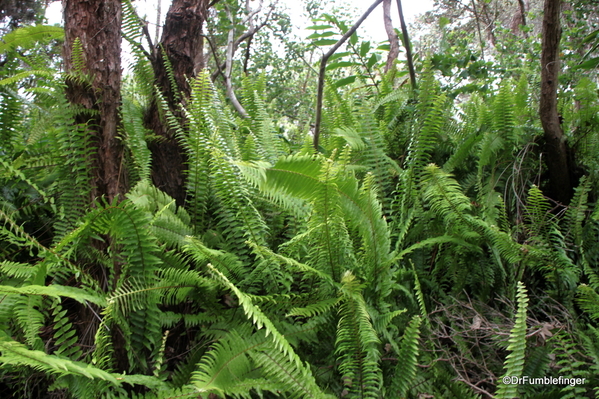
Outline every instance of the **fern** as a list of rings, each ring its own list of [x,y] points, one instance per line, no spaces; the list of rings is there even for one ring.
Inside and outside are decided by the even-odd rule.
[[[339,369],[345,390],[350,397],[365,398],[375,398],[379,396],[382,383],[382,374],[378,364],[380,355],[376,345],[380,342],[373,327],[363,298],[360,292],[360,286],[355,277],[348,270],[341,279],[339,319],[336,342],[336,353],[340,362]]]
[[[518,307],[516,315],[516,320],[513,328],[510,333],[509,344],[508,349],[511,353],[507,356],[504,366],[505,371],[504,378],[520,378],[524,369],[524,363],[526,348],[526,333],[527,329],[526,320],[526,315],[528,304],[528,298],[526,289],[522,283],[518,281],[518,291],[517,295]],[[496,395],[500,398],[512,398],[518,396],[518,384],[507,384],[501,381]]]
[[[4,334],[0,334],[0,350],[3,354],[0,357],[0,363],[7,365],[19,365],[31,367],[35,369],[58,375],[71,374],[83,376],[92,379],[99,379],[108,381],[114,384],[118,384],[116,378],[111,374],[87,364],[70,360],[56,356],[47,354],[41,351],[27,349],[24,345],[12,340]]]
[[[417,360],[419,352],[419,344],[420,326],[423,319],[419,316],[414,316],[405,330],[400,346],[398,354],[398,362],[395,368],[395,373],[388,391],[394,393],[399,397],[405,397],[408,393],[412,385],[416,375],[417,365]]]
[[[25,49],[32,48],[35,44],[43,39],[47,40],[64,38],[64,30],[62,27],[45,25],[37,25],[33,26],[26,26],[15,30],[3,36],[0,45],[0,54],[10,50],[14,50],[18,47]]]

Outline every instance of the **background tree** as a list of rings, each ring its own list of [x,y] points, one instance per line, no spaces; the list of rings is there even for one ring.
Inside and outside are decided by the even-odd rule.
[[[121,199],[127,188],[127,176],[123,163],[123,148],[117,134],[120,121],[119,116],[121,81],[121,2],[114,0],[99,0],[91,1],[69,0],[64,3],[65,36],[64,57],[65,70],[68,74],[66,94],[69,101],[74,105],[83,109],[75,120],[76,124],[85,125],[91,140],[93,159],[92,163],[91,200],[105,195],[110,201],[120,194]],[[95,115],[90,121],[90,113]]]
[[[560,51],[561,27],[560,17],[561,1],[547,0],[544,7],[541,64],[541,90],[539,114],[544,131],[546,158],[549,171],[549,192],[555,199],[564,204],[568,204],[573,193],[573,186],[571,182],[571,167],[568,161],[568,146],[562,130],[557,105],[557,94],[559,83],[560,60],[559,55]]]
[[[219,1],[199,0],[174,0],[168,10],[160,42],[152,46],[151,62],[158,90],[168,105],[169,111],[180,119],[184,116],[180,114],[179,103],[182,99],[188,99],[191,92],[189,81],[205,66],[204,43],[204,25],[208,15],[208,9]],[[149,144],[153,160],[152,167],[152,178],[155,185],[176,199],[179,205],[183,204],[186,196],[184,183],[185,179],[184,174],[186,158],[178,140],[168,125],[160,99],[155,99],[147,111],[145,125],[154,132],[158,139]]]

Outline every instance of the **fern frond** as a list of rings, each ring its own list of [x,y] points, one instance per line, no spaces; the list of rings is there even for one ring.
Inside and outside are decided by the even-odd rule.
[[[258,334],[261,339],[260,345],[274,346],[269,356],[263,357],[259,363],[269,372],[267,375],[282,377],[289,372],[279,370],[286,364],[293,370],[292,375],[301,378],[302,384],[307,384],[307,387],[298,386],[287,389],[295,391],[300,390],[308,397],[320,397],[320,391],[316,386],[310,370],[299,358],[283,335],[277,330],[272,322],[252,301],[250,297],[243,293],[212,265],[208,264],[208,267],[217,281],[234,292],[247,317],[254,325],[257,330],[264,328],[263,334]],[[257,347],[257,343],[246,344],[240,335],[228,334],[228,338],[234,338],[229,342],[221,340],[216,353],[209,353],[205,361],[205,365],[201,367],[201,371],[194,375],[194,384],[202,391],[210,391],[215,390],[222,393],[227,392],[222,384],[226,382],[243,380],[242,375],[249,374],[252,368],[247,354],[250,349]],[[226,376],[233,373],[233,378]],[[251,384],[246,389],[254,388]],[[276,353],[280,353],[281,357]]]
[[[403,335],[398,355],[398,362],[395,368],[395,372],[388,392],[394,392],[399,397],[406,397],[413,384],[417,369],[417,360],[419,352],[419,344],[420,326],[422,321],[422,317],[415,315],[406,328]]]
[[[7,365],[11,365],[26,366],[52,374],[56,374],[60,375],[71,374],[83,376],[92,379],[99,379],[111,382],[116,385],[120,384],[112,374],[82,362],[78,362],[52,355],[50,355],[38,350],[31,350],[2,333],[0,336],[0,350],[3,356],[0,356],[0,363]]]
[[[378,364],[380,356],[377,346],[380,342],[370,320],[370,316],[366,308],[366,304],[361,294],[360,286],[354,275],[347,271],[341,279],[339,318],[335,351],[340,362],[339,369],[343,383],[351,397],[364,398],[379,398],[382,381],[382,374]]]
[[[34,26],[26,26],[16,29],[9,33],[3,36],[0,42],[0,53],[15,49],[19,47],[23,49],[27,49],[33,47],[38,42],[42,40],[59,39],[64,37],[64,30],[62,27],[46,25],[36,25]]]
[[[527,329],[526,318],[528,302],[527,290],[522,282],[518,282],[517,294],[516,296],[518,305],[515,324],[510,333],[508,349],[511,353],[507,357],[504,364],[505,373],[503,377],[514,377],[521,378],[524,366],[526,347],[526,333]],[[502,379],[497,392],[497,398],[513,398],[518,396],[518,384],[505,384]]]
[[[90,302],[102,306],[106,306],[106,301],[104,297],[100,295],[92,293],[87,290],[74,287],[55,285],[44,286],[34,285],[27,285],[20,287],[16,287],[1,285],[0,288],[0,292],[7,294],[15,294],[36,296],[40,297],[47,296],[58,299],[61,297],[66,297],[71,298],[83,304]]]
[[[575,193],[569,205],[566,215],[566,220],[568,224],[567,229],[568,236],[576,246],[581,246],[583,242],[583,224],[587,216],[588,210],[588,195],[591,190],[591,181],[584,175],[580,180],[578,187],[575,189]]]
[[[589,314],[592,319],[599,320],[599,294],[594,290],[590,287],[582,283],[578,288],[578,292],[579,296],[577,301],[583,310]]]

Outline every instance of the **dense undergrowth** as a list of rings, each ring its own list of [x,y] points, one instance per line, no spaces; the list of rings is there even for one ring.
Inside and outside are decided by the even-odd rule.
[[[16,90],[15,82],[2,82],[0,168],[0,390],[4,398],[138,398],[229,397],[468,398],[483,397],[562,398],[599,397],[599,210],[597,206],[597,86],[583,78],[560,106],[569,132],[590,131],[577,137],[578,185],[569,206],[558,205],[545,196],[534,74],[505,78],[494,90],[457,97],[438,83],[430,66],[424,65],[417,94],[398,84],[392,73],[383,76],[376,91],[327,88],[320,151],[314,152],[309,131],[290,137],[280,133],[264,100],[264,79],[246,78],[241,98],[250,118],[235,117],[205,71],[193,80],[192,98],[182,106],[185,122],[163,111],[187,153],[186,202],[182,207],[150,182],[149,134],[141,121],[153,89],[143,82],[144,65],[141,61],[124,97],[122,134],[131,188],[126,196],[110,203],[100,198],[89,202],[89,144],[85,126],[70,123],[76,111],[65,102],[59,77],[38,71],[30,105]],[[580,384],[502,384],[503,376],[580,378]]]

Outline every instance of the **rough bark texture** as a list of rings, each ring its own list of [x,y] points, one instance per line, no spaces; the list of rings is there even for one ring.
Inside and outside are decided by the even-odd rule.
[[[559,48],[561,32],[560,23],[560,14],[561,0],[545,0],[543,24],[541,66],[541,92],[539,113],[544,132],[546,161],[549,174],[549,195],[563,204],[568,204],[572,196],[570,169],[568,163],[568,149],[560,123],[557,107],[557,96],[559,67]]]
[[[399,39],[393,27],[391,16],[391,0],[383,0],[383,12],[384,24],[390,46],[389,54],[388,55],[385,68],[385,72],[389,71],[393,66],[394,61],[398,58],[399,52]]]
[[[64,59],[66,72],[75,72],[72,57],[73,45],[76,39],[80,40],[83,49],[84,65],[83,73],[91,77],[93,84],[82,84],[75,79],[67,79],[66,96],[72,104],[96,111],[98,115],[91,122],[86,114],[78,116],[76,123],[87,124],[94,148],[92,192],[94,198],[104,195],[111,201],[116,195],[125,193],[127,188],[126,175],[122,167],[123,148],[117,137],[117,128],[120,123],[118,109],[120,105],[121,63],[120,57],[121,47],[121,0],[63,0],[65,27]]]
[[[160,44],[162,50],[156,51],[153,67],[158,88],[162,91],[171,111],[175,115],[182,118],[178,108],[181,101],[185,102],[192,91],[186,79],[193,77],[199,71],[204,68],[202,27],[207,15],[209,0],[174,0],[167,14]],[[183,205],[185,200],[184,174],[186,159],[183,151],[173,132],[168,128],[158,104],[154,103],[150,108],[146,118],[146,126],[153,130],[162,140],[151,143],[149,147],[152,153],[152,178],[155,185],[175,199],[178,205]],[[178,90],[173,90],[164,61],[165,54],[171,65]]]

